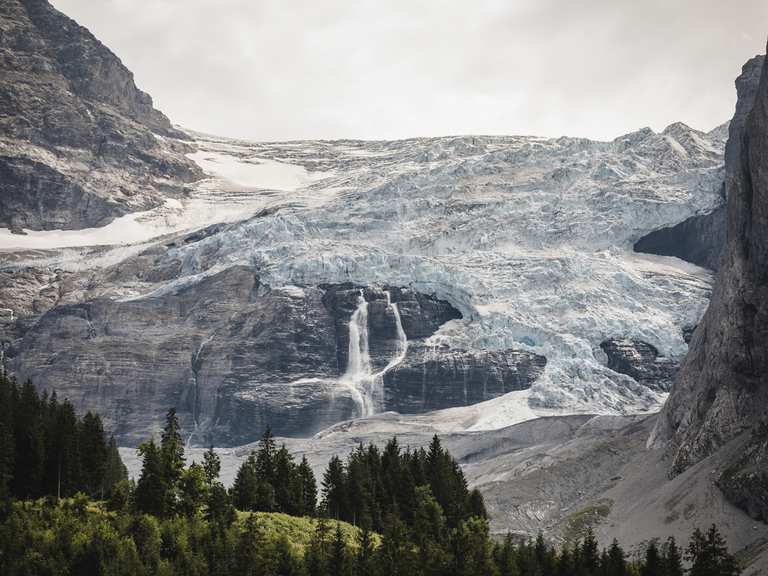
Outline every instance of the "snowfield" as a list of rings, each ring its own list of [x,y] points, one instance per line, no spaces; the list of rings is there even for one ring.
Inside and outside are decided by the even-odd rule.
[[[199,151],[191,155],[211,177],[198,182],[189,198],[154,211],[124,217],[101,229],[70,232],[43,232],[22,236],[0,235],[0,248],[57,248],[95,244],[146,243],[154,237],[224,221],[231,224],[194,243],[169,247],[172,256],[183,262],[184,277],[153,289],[152,295],[171,292],[228,267],[244,263],[257,268],[264,283],[293,290],[321,283],[352,282],[360,285],[407,286],[448,299],[465,317],[445,324],[428,343],[468,349],[527,349],[548,357],[545,373],[530,389],[473,406],[441,411],[452,429],[495,429],[545,414],[584,412],[607,414],[647,412],[658,408],[666,396],[606,368],[599,342],[610,337],[632,337],[654,344],[664,356],[680,357],[688,350],[681,330],[696,324],[706,308],[712,281],[710,272],[676,259],[633,253],[632,243],[649,232],[713,210],[723,202],[721,194],[724,129],[701,133],[676,123],[659,134],[645,128],[607,143],[575,138],[497,137],[453,137],[387,141],[244,142],[193,134]],[[76,269],[97,266],[99,261],[71,248],[51,257],[59,267]],[[100,261],[111,264],[132,252],[123,247],[103,253]],[[197,254],[216,255],[214,268],[200,269]],[[127,293],[126,298],[145,298],[148,293]]]

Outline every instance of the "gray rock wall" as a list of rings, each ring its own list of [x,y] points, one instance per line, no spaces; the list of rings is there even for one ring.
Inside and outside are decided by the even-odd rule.
[[[56,301],[34,318],[18,325],[19,336],[8,350],[12,366],[19,378],[31,378],[39,387],[55,390],[60,397],[68,397],[79,410],[98,410],[123,444],[133,445],[158,432],[165,411],[176,405],[185,431],[193,444],[239,445],[254,440],[268,424],[280,435],[295,436],[309,435],[326,426],[358,415],[358,407],[350,393],[337,384],[346,369],[350,317],[356,307],[360,287],[345,285],[275,289],[262,285],[254,270],[240,265],[163,295],[124,300],[101,297],[71,304]],[[407,334],[416,343],[459,314],[449,303],[407,289],[389,288],[392,299],[400,305]],[[370,307],[369,327],[372,362],[379,371],[397,351],[397,329],[383,289],[363,288]],[[492,364],[474,367],[476,372],[495,369]],[[157,269],[155,275],[174,274],[173,270]],[[439,396],[426,407],[441,407]],[[453,405],[450,392],[441,406]],[[131,267],[123,267],[121,277],[131,274]],[[386,409],[398,406],[396,398]]]
[[[672,473],[679,473],[716,451],[728,441],[739,436],[751,434],[768,419],[768,272],[768,71],[765,57],[756,57],[746,64],[737,82],[738,101],[726,151],[727,244],[709,308],[693,335],[690,350],[654,433],[655,442],[668,446],[673,458]],[[725,479],[726,494],[732,501],[748,510],[761,510],[760,502],[751,502],[750,487],[767,485],[766,452],[756,440],[757,447],[746,461],[733,462]],[[753,481],[740,484],[736,479],[751,476]]]
[[[119,215],[161,204],[165,193],[181,190],[183,182],[202,177],[199,168],[182,154],[188,149],[174,138],[183,136],[172,128],[168,119],[153,107],[151,98],[135,86],[132,74],[114,54],[85,29],[53,8],[46,0],[4,0],[0,5],[0,141],[0,226],[18,229],[73,229],[102,225]],[[153,133],[171,138],[159,141]]]

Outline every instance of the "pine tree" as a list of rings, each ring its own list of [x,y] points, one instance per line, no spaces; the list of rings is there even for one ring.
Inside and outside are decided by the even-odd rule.
[[[115,438],[113,436],[108,440],[106,456],[104,467],[104,474],[102,480],[102,485],[99,492],[105,496],[103,497],[111,498],[114,487],[119,483],[128,481],[128,474],[127,469],[121,459]]]
[[[319,518],[316,525],[314,536],[310,544],[305,553],[305,565],[309,576],[334,576],[328,571],[329,553],[329,526],[326,518]]]
[[[36,391],[31,382],[27,381],[15,394],[13,404],[15,408],[14,414],[15,466],[14,478],[12,484],[12,492],[17,498],[38,497],[45,493],[44,488],[44,480],[46,465],[45,447],[46,443],[42,407]]]
[[[682,553],[676,542],[675,537],[670,537],[664,545],[663,550],[663,557],[662,561],[663,565],[663,572],[664,576],[683,576],[684,573]]]
[[[223,485],[219,482],[215,481],[208,490],[206,512],[206,519],[210,525],[219,532],[223,532],[227,528],[233,523],[236,517],[236,513],[232,505],[230,497]]]
[[[210,446],[208,450],[204,453],[203,467],[207,483],[210,488],[218,480],[221,468],[221,460],[214,450],[213,446]]]
[[[83,472],[83,482],[85,491],[90,495],[101,498],[105,497],[104,482],[109,453],[102,422],[100,417],[89,411],[85,415],[82,420],[79,433],[80,437],[79,443],[80,461],[80,467]]]
[[[333,456],[330,460],[323,478],[322,486],[323,494],[323,505],[326,512],[330,518],[339,520],[348,518],[347,510],[346,487],[346,473],[343,463],[337,456]]]
[[[651,540],[646,548],[644,558],[640,570],[640,576],[665,576],[662,557],[659,551],[658,546],[655,540]]]
[[[297,478],[296,466],[291,455],[283,444],[279,450],[275,453],[274,460],[274,478],[273,482],[276,508],[277,511],[295,515],[300,515],[300,502],[299,485]]]
[[[628,571],[624,552],[619,545],[618,541],[614,538],[608,551],[607,562],[605,573],[609,576],[627,576]]]
[[[300,488],[300,505],[301,515],[305,515],[314,516],[317,502],[317,488],[315,476],[305,456],[303,456],[297,472]]]
[[[292,553],[290,543],[286,535],[284,533],[277,541],[275,546],[276,566],[276,574],[280,576],[300,576],[302,573],[301,566]]]
[[[259,480],[257,472],[255,455],[253,453],[243,462],[237,472],[231,491],[232,504],[238,509],[244,511],[255,511],[257,508],[258,490]]]
[[[265,540],[263,532],[259,525],[255,514],[249,514],[245,522],[244,527],[239,535],[232,560],[233,565],[232,573],[242,576],[259,576],[269,573],[265,560],[264,548]]]
[[[374,551],[373,542],[370,530],[367,524],[364,524],[358,534],[358,546],[355,557],[353,573],[357,576],[369,576],[373,574],[374,570]]]
[[[166,469],[162,453],[152,438],[150,441],[142,444],[138,447],[138,451],[143,460],[141,474],[136,487],[135,496],[135,504],[137,511],[161,517],[168,515],[171,511],[168,506],[169,501],[168,494],[169,488],[166,478]]]
[[[270,484],[274,483],[276,449],[275,441],[271,429],[271,427],[267,426],[259,442],[259,447],[256,456],[256,467],[258,475],[261,480]]]
[[[692,535],[687,550],[686,556],[691,564],[689,576],[734,576],[740,574],[740,570],[734,557],[729,554],[725,540],[713,523],[705,536],[697,527]]]
[[[190,466],[183,471],[179,483],[179,508],[182,514],[188,517],[192,517],[196,516],[207,499],[209,489],[205,472],[204,467],[193,462]]]
[[[15,461],[15,446],[13,416],[14,409],[15,383],[7,378],[2,366],[0,366],[0,502],[10,497],[12,493],[12,482],[14,477]]]
[[[331,547],[331,551],[328,565],[329,573],[335,576],[346,576],[350,574],[350,565],[348,559],[347,545],[339,523],[337,522],[333,540]]]
[[[487,519],[488,515],[482,495],[478,489],[474,489],[469,493],[468,502],[468,507],[470,515],[481,518]]]
[[[181,477],[185,462],[184,453],[184,445],[181,436],[179,423],[175,408],[170,408],[166,415],[166,420],[161,439],[160,449],[164,468],[165,480],[171,489],[175,490]],[[174,497],[173,492],[169,495]]]
[[[587,531],[579,549],[579,568],[588,574],[596,574],[600,565],[600,561],[598,549],[598,544],[591,526]]]

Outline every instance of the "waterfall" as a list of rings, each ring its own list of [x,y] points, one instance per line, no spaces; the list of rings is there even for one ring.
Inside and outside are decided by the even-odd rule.
[[[361,416],[369,416],[381,411],[384,406],[383,376],[390,370],[401,363],[406,355],[408,346],[407,337],[403,328],[398,305],[391,301],[391,295],[389,291],[385,291],[388,309],[392,310],[395,321],[398,343],[395,355],[380,372],[373,372],[370,356],[368,325],[368,304],[361,289],[358,297],[357,308],[350,318],[349,327],[349,340],[347,369],[341,380],[350,390],[360,408]]]
[[[381,378],[390,370],[401,363],[404,359],[406,355],[408,346],[407,337],[403,328],[400,314],[398,304],[391,301],[391,295],[389,291],[384,291],[387,299],[387,307],[392,310],[395,320],[398,339],[398,349],[395,356],[384,368],[379,374]]]
[[[360,288],[357,308],[350,318],[349,327],[349,337],[347,369],[342,379],[343,382],[347,383],[361,409],[361,416],[368,416],[375,413],[372,390],[373,386],[373,379],[368,342],[368,304],[364,297],[364,292]]]

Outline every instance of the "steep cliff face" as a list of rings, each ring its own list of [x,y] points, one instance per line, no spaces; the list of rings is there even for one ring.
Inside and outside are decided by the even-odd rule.
[[[746,64],[737,82],[738,102],[726,150],[727,238],[724,256],[709,308],[693,336],[690,348],[670,397],[664,408],[654,436],[656,441],[670,441],[673,454],[673,472],[680,472],[709,455],[730,440],[742,434],[751,434],[753,446],[746,461],[735,462],[721,479],[727,495],[735,502],[750,509],[763,511],[757,515],[765,518],[765,505],[750,504],[749,492],[760,492],[754,488],[766,485],[765,442],[758,430],[768,415],[768,254],[768,75],[765,57],[756,57]]]
[[[177,406],[184,429],[193,443],[242,444],[253,440],[268,423],[279,434],[290,436],[310,434],[323,427],[361,414],[354,382],[343,379],[348,367],[350,320],[357,307],[357,295],[364,293],[371,312],[366,326],[372,374],[381,371],[396,353],[399,341],[396,322],[382,289],[337,285],[271,288],[262,284],[254,268],[235,266],[171,293],[136,299],[87,298],[80,303],[56,305],[42,314],[8,352],[17,374],[68,398],[81,410],[95,410],[102,414],[123,443],[136,444],[158,430],[167,407]],[[391,301],[398,304],[406,337],[417,345],[447,321],[461,316],[448,302],[410,290],[390,288]],[[451,393],[444,400],[437,396],[432,406],[454,406]],[[477,370],[494,370],[491,362]]]
[[[119,215],[162,204],[164,192],[179,191],[181,182],[199,178],[202,172],[182,154],[189,148],[176,139],[182,134],[172,128],[168,119],[153,107],[150,96],[136,88],[132,74],[118,58],[85,29],[53,8],[46,0],[5,0],[0,6],[0,124],[0,225],[17,229],[71,229],[102,225]]]

